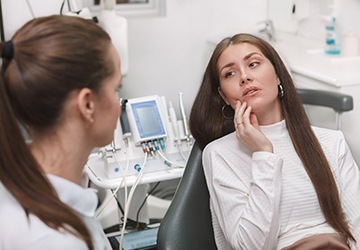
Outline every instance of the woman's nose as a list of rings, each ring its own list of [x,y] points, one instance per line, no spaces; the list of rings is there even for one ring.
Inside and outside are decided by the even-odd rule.
[[[244,84],[251,81],[251,79],[247,77],[247,78],[244,79],[244,77],[241,81],[241,84]]]
[[[240,81],[240,84],[244,84],[250,82],[251,82],[251,77],[247,74],[242,74]]]
[[[250,76],[246,70],[247,69],[242,68],[240,71],[240,84],[244,84],[247,83],[251,81],[251,77]]]

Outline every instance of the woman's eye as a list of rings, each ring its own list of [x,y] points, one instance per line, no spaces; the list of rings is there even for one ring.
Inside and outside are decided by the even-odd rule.
[[[233,71],[229,71],[231,72],[228,72],[225,74],[225,78],[229,77],[235,74],[235,72]]]
[[[258,65],[260,63],[258,62],[253,62],[249,64],[250,67],[254,67]]]

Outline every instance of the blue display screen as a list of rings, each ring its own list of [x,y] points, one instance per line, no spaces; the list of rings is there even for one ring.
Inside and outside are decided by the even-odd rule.
[[[165,133],[165,129],[164,129],[160,114],[156,103],[153,99],[153,101],[148,101],[137,103],[131,104],[132,109],[134,116],[137,128],[141,139],[145,139],[149,137],[158,137],[156,136],[162,137]]]

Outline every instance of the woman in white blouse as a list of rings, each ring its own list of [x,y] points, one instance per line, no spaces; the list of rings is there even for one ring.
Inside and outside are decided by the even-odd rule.
[[[250,34],[238,34],[232,37],[223,39],[216,47],[205,72],[204,77],[190,114],[190,126],[192,134],[199,144],[204,147],[203,158],[204,171],[210,195],[210,206],[216,243],[219,249],[307,249],[360,249],[360,174],[342,133],[338,131],[313,127],[310,124],[291,78],[282,60],[270,44]]]
[[[110,144],[120,111],[119,100],[117,94],[121,79],[119,56],[111,42],[109,35],[94,22],[77,17],[56,15],[33,19],[20,28],[9,41],[0,43],[0,51],[3,61],[0,85],[0,249],[32,249],[36,250],[55,249],[72,249],[76,250],[89,249],[112,249],[95,215],[98,200],[95,190],[82,187],[83,168],[93,148]],[[20,122],[30,131],[31,142],[26,144],[19,127]]]

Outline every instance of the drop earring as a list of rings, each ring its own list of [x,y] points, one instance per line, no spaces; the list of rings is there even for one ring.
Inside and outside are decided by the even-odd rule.
[[[280,84],[278,84],[278,94],[280,97],[281,100],[284,96],[284,93],[283,86]]]

